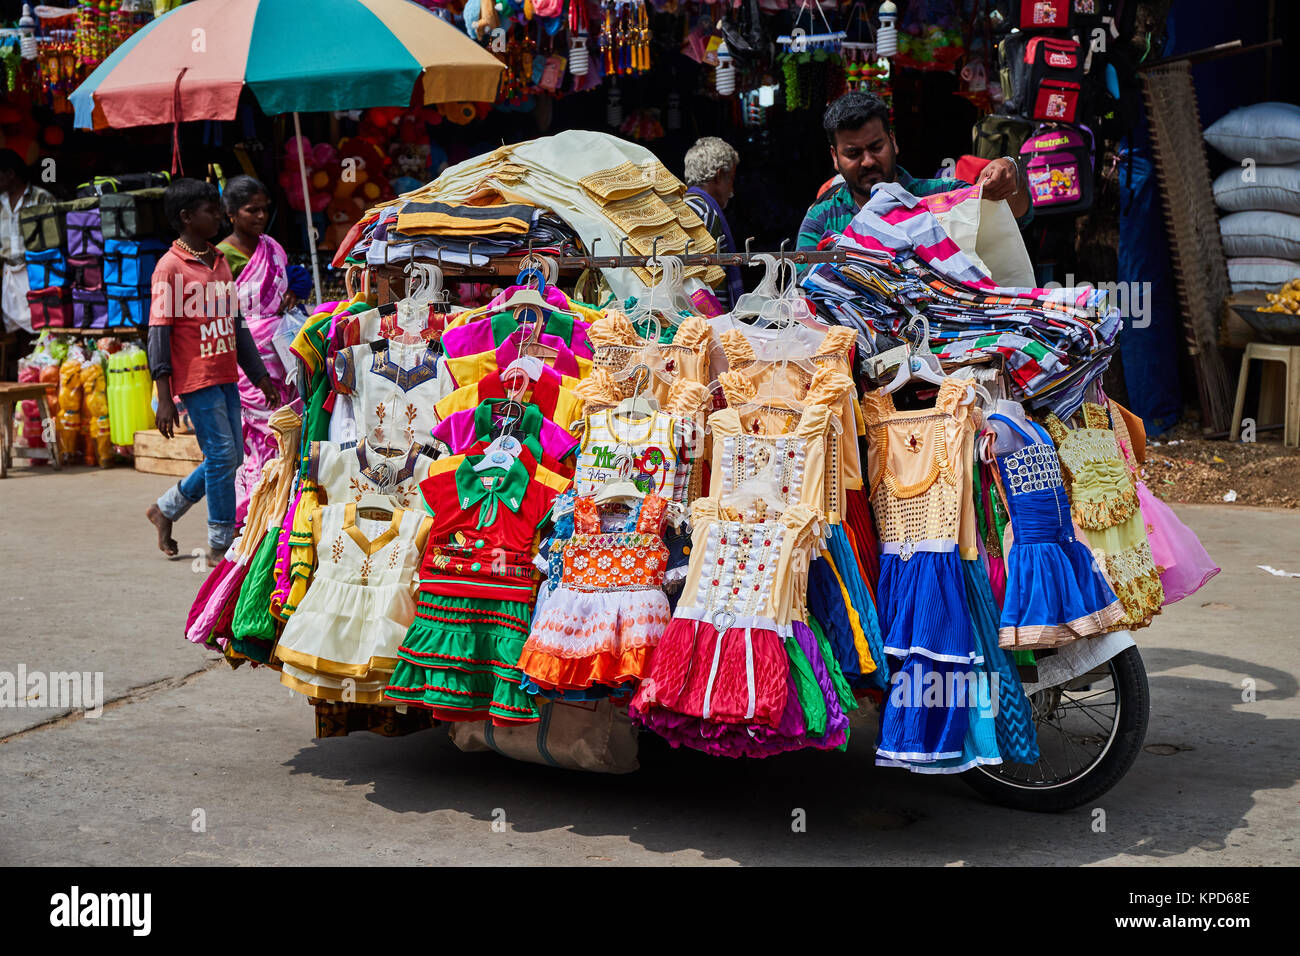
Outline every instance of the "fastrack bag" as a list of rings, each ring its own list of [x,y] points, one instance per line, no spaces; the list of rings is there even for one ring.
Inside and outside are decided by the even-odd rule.
[[[106,194],[99,199],[103,240],[149,238],[170,233],[164,214],[162,200],[164,191],[161,187],[127,192]]]
[[[921,198],[920,203],[929,210],[949,236],[970,259],[987,273],[998,286],[1010,288],[1030,288],[1035,286],[1033,267],[1014,217],[1006,201],[983,200],[981,186],[970,186]]]
[[[1026,165],[1031,197],[1036,214],[1076,213],[1090,209],[1093,199],[1093,166],[1091,145],[1080,130],[1063,126],[1042,131],[1029,138],[1021,149],[1021,155]]]
[[[541,719],[537,722],[505,727],[492,726],[491,721],[453,722],[450,731],[452,742],[463,752],[493,751],[513,759],[567,769],[609,773],[626,773],[638,770],[636,730],[629,718],[626,706],[618,706],[609,698],[590,702],[538,702]]]
[[[26,295],[30,310],[32,329],[51,328],[63,328],[68,326],[70,321],[69,302],[64,287],[53,287],[30,291]]]

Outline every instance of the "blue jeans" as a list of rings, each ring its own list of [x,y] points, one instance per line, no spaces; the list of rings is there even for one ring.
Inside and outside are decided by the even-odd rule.
[[[208,504],[208,544],[213,551],[224,552],[232,543],[236,527],[235,475],[242,461],[243,449],[241,407],[237,383],[232,383],[200,389],[181,396],[194,427],[196,437],[204,456],[204,461],[158,500],[158,507],[168,519],[175,521],[206,495]]]

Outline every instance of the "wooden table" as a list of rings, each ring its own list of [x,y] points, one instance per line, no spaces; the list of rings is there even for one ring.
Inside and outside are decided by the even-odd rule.
[[[3,417],[0,428],[0,478],[5,478],[15,453],[13,428],[14,410],[19,402],[27,400],[37,401],[43,423],[50,423],[42,430],[52,436],[54,429],[47,398],[47,385],[39,383],[0,382],[0,413]],[[53,468],[59,469],[61,465],[56,441],[50,440],[46,443],[50,451],[49,459]],[[16,450],[19,457],[44,457],[31,454],[33,450],[24,448]]]

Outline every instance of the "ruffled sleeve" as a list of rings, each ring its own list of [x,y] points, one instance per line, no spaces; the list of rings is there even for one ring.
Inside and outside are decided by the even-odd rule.
[[[729,368],[742,368],[754,361],[756,357],[752,345],[741,331],[737,329],[730,329],[720,334],[719,339]]]
[[[708,406],[710,396],[709,389],[703,384],[685,379],[677,379],[670,385],[666,402],[661,410],[672,415],[694,419]]]
[[[719,374],[719,380],[728,406],[738,406],[753,400],[757,393],[756,387],[748,375],[738,371],[730,371]]]

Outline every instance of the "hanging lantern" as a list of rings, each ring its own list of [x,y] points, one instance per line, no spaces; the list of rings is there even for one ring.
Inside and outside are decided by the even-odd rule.
[[[716,91],[723,96],[728,96],[734,94],[736,86],[735,66],[725,42],[719,45],[717,52]]]
[[[897,8],[891,0],[886,0],[879,9],[880,27],[876,37],[876,52],[879,57],[890,57],[896,54],[898,49],[898,37],[896,24],[897,18]]]
[[[37,45],[34,33],[36,24],[31,5],[25,2],[22,14],[17,24],[19,32],[21,57],[26,60],[35,60],[37,56]]]
[[[587,48],[588,38],[585,33],[571,35],[569,49],[569,72],[575,76],[585,76],[589,70],[589,52]]]

